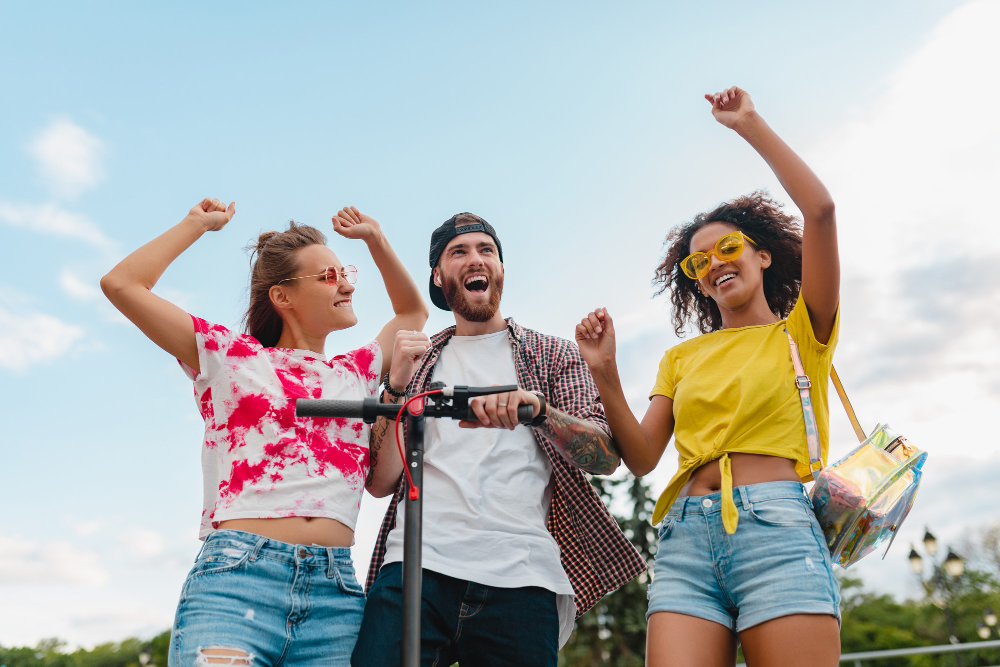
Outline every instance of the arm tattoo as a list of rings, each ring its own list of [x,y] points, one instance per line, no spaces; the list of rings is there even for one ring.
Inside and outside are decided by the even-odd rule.
[[[378,454],[383,444],[387,434],[392,426],[392,421],[385,418],[380,418],[375,421],[370,430],[370,439],[369,443],[370,459],[370,467],[366,481],[366,485],[370,485],[374,479],[374,472],[377,464]]]
[[[601,475],[608,475],[616,470],[620,462],[620,458],[610,435],[593,423],[579,419],[556,409],[549,405],[547,410],[548,418],[538,429],[545,432],[554,442],[568,460],[589,473]]]

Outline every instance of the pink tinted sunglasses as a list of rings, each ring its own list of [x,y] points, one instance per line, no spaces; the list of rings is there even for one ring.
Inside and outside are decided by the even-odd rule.
[[[288,281],[310,278],[319,278],[325,280],[329,285],[336,286],[342,276],[348,283],[353,284],[357,282],[358,273],[357,268],[353,265],[348,265],[340,268],[333,266],[327,267],[324,271],[319,273],[283,279],[275,284],[279,284]]]

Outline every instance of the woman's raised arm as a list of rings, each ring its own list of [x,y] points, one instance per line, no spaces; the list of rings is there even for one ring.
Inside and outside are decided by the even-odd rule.
[[[839,301],[840,270],[834,202],[829,192],[813,171],[768,125],[756,111],[748,93],[736,86],[719,93],[704,96],[712,105],[712,112],[717,121],[737,132],[762,156],[803,215],[802,279],[801,290],[817,340],[821,343],[827,343],[831,334]]]
[[[192,208],[182,221],[158,237],[128,255],[101,279],[101,288],[111,303],[157,345],[196,371],[200,372],[194,326],[190,316],[182,309],[151,291],[168,266],[207,231],[221,230],[235,215],[235,201],[227,207],[217,199],[205,199]]]
[[[383,279],[395,315],[383,328],[376,338],[382,349],[383,366],[381,371],[382,375],[389,371],[397,332],[401,330],[418,331],[422,329],[429,315],[429,311],[416,284],[392,248],[378,222],[369,216],[361,213],[354,207],[345,207],[332,219],[335,231],[346,238],[364,240]]]
[[[674,425],[672,399],[659,395],[652,398],[641,423],[636,418],[629,407],[622,388],[616,362],[616,347],[613,321],[604,307],[589,313],[575,328],[575,338],[584,359],[598,388],[615,445],[626,467],[637,476],[642,476],[653,470],[659,461],[673,433]]]

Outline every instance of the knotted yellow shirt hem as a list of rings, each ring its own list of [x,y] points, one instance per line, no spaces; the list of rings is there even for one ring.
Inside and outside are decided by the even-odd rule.
[[[732,487],[731,461],[727,452],[712,452],[687,459],[682,464],[677,473],[657,500],[653,514],[653,525],[660,523],[695,470],[718,457],[721,476],[721,495],[723,524],[727,534],[735,533],[738,523],[738,512],[733,499]]]

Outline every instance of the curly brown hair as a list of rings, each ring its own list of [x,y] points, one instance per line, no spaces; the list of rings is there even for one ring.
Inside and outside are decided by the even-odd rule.
[[[712,222],[721,222],[746,233],[760,248],[771,252],[772,263],[763,273],[763,289],[769,308],[780,317],[787,317],[798,297],[801,281],[802,247],[802,230],[797,218],[784,212],[783,205],[772,198],[766,191],[760,190],[721,204],[711,211],[697,215],[690,221],[671,230],[664,243],[666,251],[653,279],[656,297],[669,289],[672,308],[671,320],[677,337],[681,337],[686,326],[693,322],[702,334],[722,329],[722,318],[719,308],[713,299],[700,293],[696,283],[681,270],[679,262],[689,254],[692,237],[701,228]]]
[[[243,330],[255,338],[265,347],[272,347],[277,344],[283,329],[283,320],[270,301],[269,288],[299,272],[297,250],[312,245],[326,245],[326,236],[313,226],[303,225],[291,220],[284,231],[266,231],[260,234],[257,240],[246,246],[251,255],[250,292],[248,308],[243,318]]]

